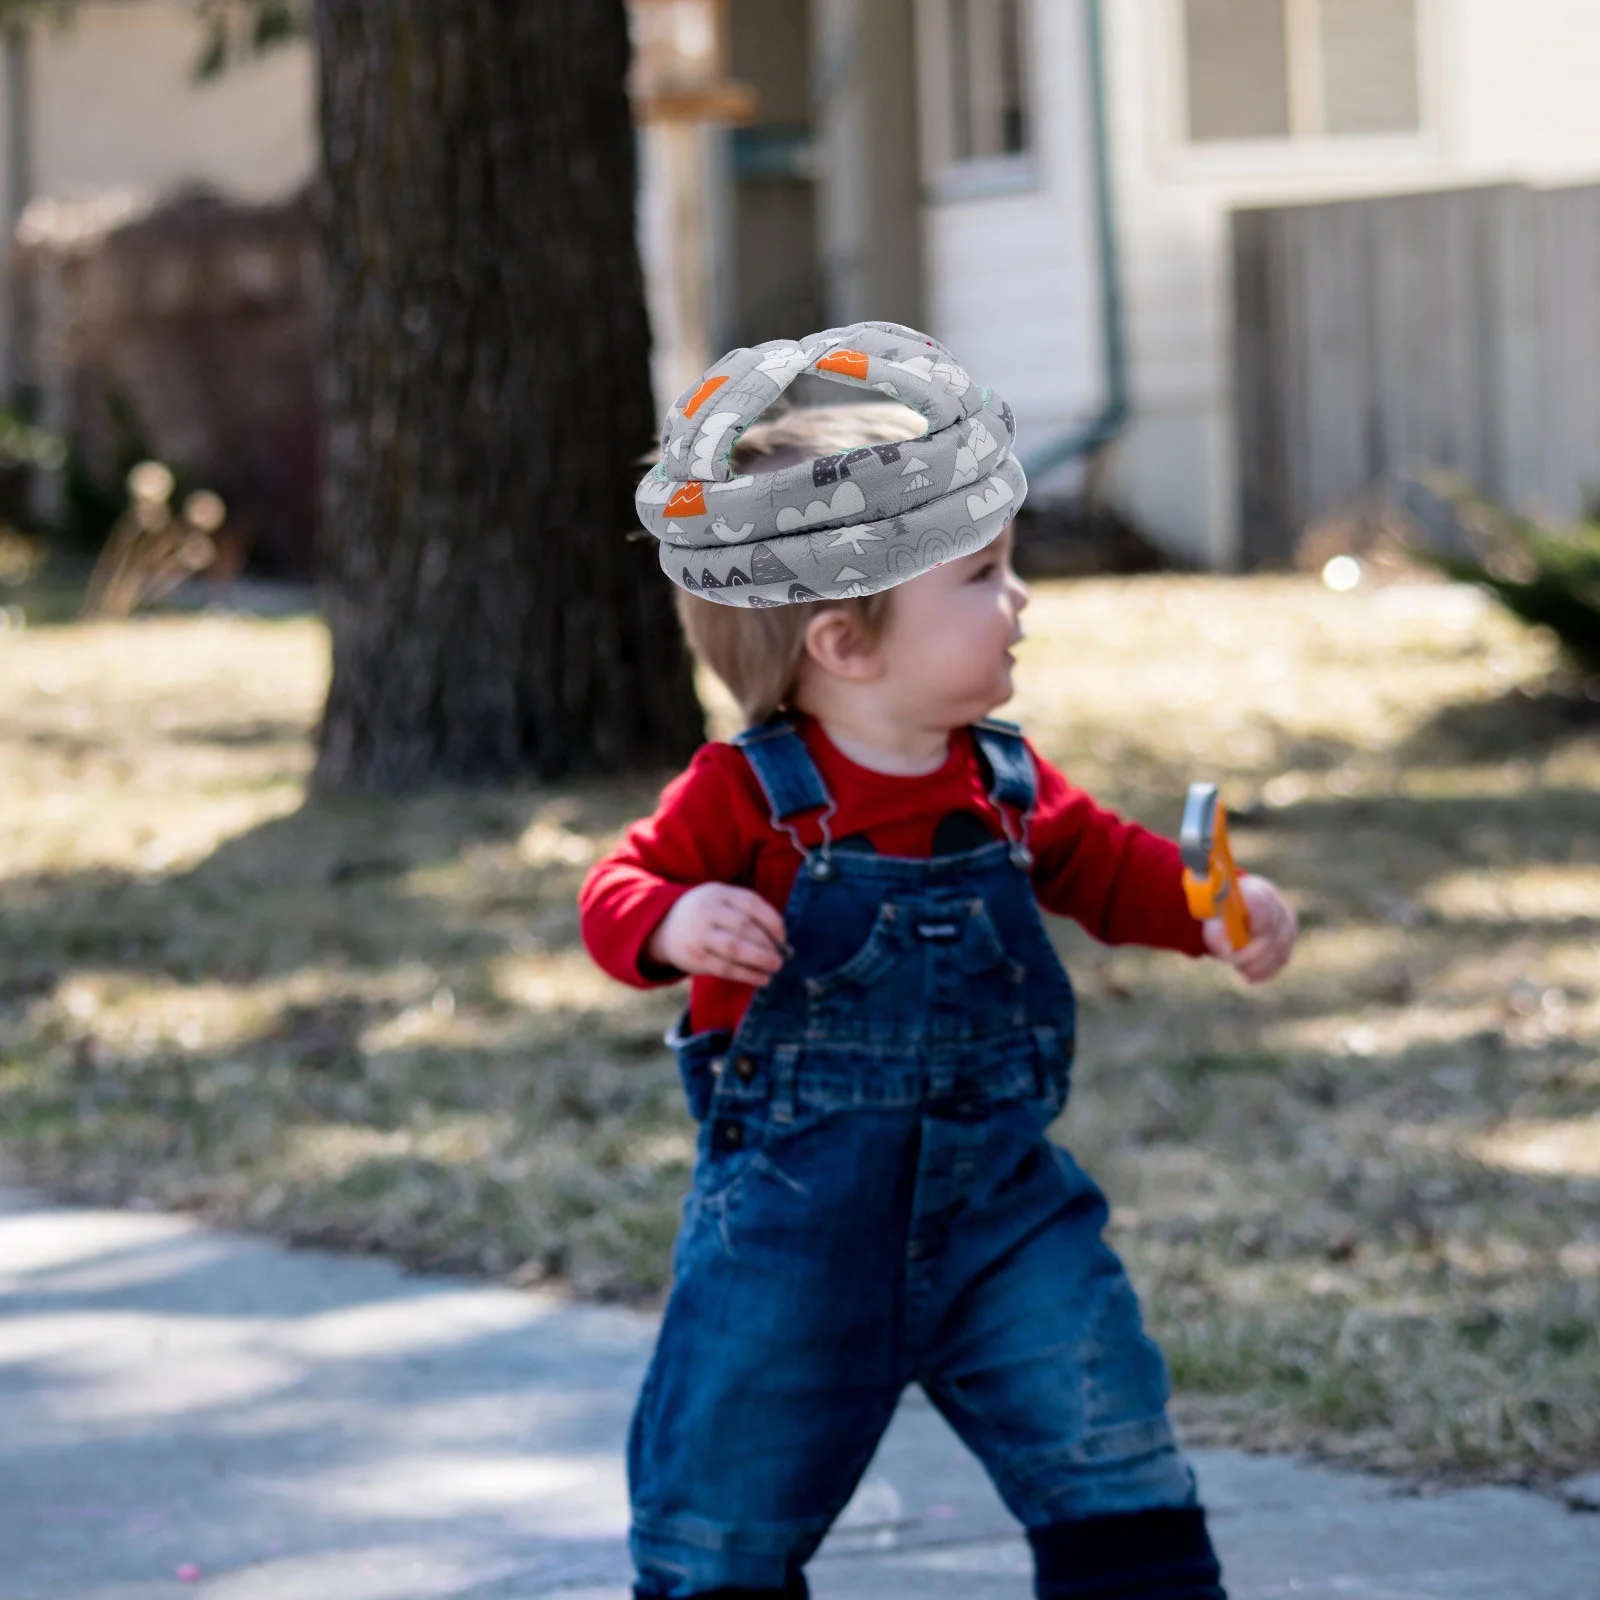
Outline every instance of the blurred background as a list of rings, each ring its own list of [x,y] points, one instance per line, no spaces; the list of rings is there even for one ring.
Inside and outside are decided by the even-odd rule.
[[[1166,560],[1212,570],[1290,563],[1306,526],[1359,500],[1382,474],[1413,458],[1460,470],[1482,491],[1523,511],[1573,518],[1600,477],[1595,284],[1600,273],[1600,122],[1591,105],[1600,23],[1580,0],[1542,0],[1531,12],[1474,0],[1037,0],[640,0],[634,7],[641,172],[638,201],[661,406],[725,348],[874,315],[932,328],[1017,409],[1038,503],[1071,497],[1098,459],[1097,489]],[[315,233],[306,195],[318,163],[314,55],[291,7],[269,8],[267,27],[173,0],[85,0],[64,27],[26,6],[7,34],[1,128],[10,255],[2,371],[14,413],[70,447],[66,465],[35,486],[38,510],[101,535],[131,460],[153,453],[225,495],[255,571],[309,577],[315,511]],[[10,430],[10,454],[55,447]]]
[[[614,94],[620,141],[538,129],[539,183],[609,184],[624,231],[586,258],[590,208],[552,202],[526,234],[473,229],[495,206],[398,136],[375,152],[356,137],[389,22],[416,7],[90,0],[3,6],[4,309],[0,385],[0,1172],[62,1194],[181,1208],[280,1234],[646,1302],[660,1295],[693,1141],[660,1039],[681,995],[617,991],[578,946],[573,898],[582,875],[701,735],[738,726],[726,698],[672,656],[670,607],[649,551],[587,611],[540,610],[580,587],[577,565],[525,581],[496,538],[593,526],[581,582],[616,561],[647,425],[722,349],[869,317],[926,327],[1014,406],[1033,489],[1018,558],[1036,584],[1016,706],[1042,750],[1106,802],[1171,834],[1192,778],[1221,780],[1243,860],[1286,885],[1306,929],[1296,966],[1266,993],[1242,993],[1217,972],[1055,930],[1084,997],[1083,1065],[1062,1133],[1118,1199],[1115,1229],[1171,1356],[1191,1437],[1301,1446],[1409,1470],[1540,1480],[1600,1464],[1600,7],[1567,0],[635,0],[625,103],[621,28],[555,66]],[[638,372],[611,395],[620,441],[572,505],[550,506],[530,357],[493,276],[539,250],[605,265],[583,340],[622,333]],[[494,400],[448,391],[449,426],[408,407],[470,342],[508,351]],[[508,34],[500,116],[548,117]],[[374,202],[418,186],[414,233]],[[510,421],[477,455],[457,444],[488,417]],[[447,71],[415,67],[416,108]],[[501,473],[513,508],[474,488]]]

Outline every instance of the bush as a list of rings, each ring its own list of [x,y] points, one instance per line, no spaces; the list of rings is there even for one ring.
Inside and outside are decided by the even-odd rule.
[[[1559,527],[1544,526],[1503,509],[1454,479],[1434,474],[1402,478],[1396,498],[1402,526],[1401,539],[1409,555],[1457,580],[1475,583],[1491,591],[1512,613],[1528,623],[1551,628],[1574,663],[1586,673],[1600,673],[1600,522],[1590,520]]]
[[[37,426],[20,410],[0,409],[0,525],[38,531],[30,502],[30,486],[36,470],[59,470],[66,462],[66,450],[62,441],[54,434]]]

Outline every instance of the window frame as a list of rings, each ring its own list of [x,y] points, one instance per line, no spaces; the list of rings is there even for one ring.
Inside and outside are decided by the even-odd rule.
[[[1147,23],[1159,48],[1151,52],[1156,75],[1155,104],[1165,109],[1162,143],[1177,166],[1196,175],[1221,170],[1337,169],[1380,161],[1435,160],[1442,154],[1443,128],[1440,67],[1443,0],[1416,0],[1417,126],[1413,129],[1377,132],[1331,133],[1323,126],[1320,0],[1286,0],[1288,131],[1278,136],[1194,140],[1189,131],[1189,80],[1186,35],[1186,0],[1147,0]]]
[[[1025,136],[1023,150],[993,156],[958,158],[953,154],[956,113],[954,100],[948,0],[915,0],[915,21],[918,137],[923,194],[928,203],[952,202],[1032,191],[1039,186],[1038,145],[1039,89],[1035,67],[1033,0],[1014,0],[1017,10],[1019,73]]]

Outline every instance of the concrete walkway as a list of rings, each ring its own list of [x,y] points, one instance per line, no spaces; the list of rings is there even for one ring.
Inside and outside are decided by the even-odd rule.
[[[621,1599],[628,1592],[621,1440],[654,1327],[649,1317],[453,1280],[407,1278],[386,1262],[290,1251],[157,1215],[43,1207],[0,1192],[0,1600],[148,1600],[200,1592],[220,1600]],[[1401,1600],[1589,1600],[1600,1598],[1600,1516],[1575,1514],[1550,1497],[1487,1488],[1418,1498],[1385,1482],[1230,1453],[1201,1453],[1197,1459],[1235,1600],[1283,1596]],[[852,1507],[811,1570],[818,1600],[1020,1598],[1030,1594],[1026,1550],[989,1486],[934,1412],[912,1401],[904,1407]]]

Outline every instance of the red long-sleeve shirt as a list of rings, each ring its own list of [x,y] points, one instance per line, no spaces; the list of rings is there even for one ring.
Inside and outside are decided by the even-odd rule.
[[[750,887],[782,912],[802,860],[786,834],[774,828],[760,784],[743,753],[728,743],[710,742],[698,751],[687,770],[667,785],[653,815],[632,825],[617,847],[589,870],[579,896],[582,938],[595,962],[611,976],[636,987],[676,982],[682,975],[656,966],[644,955],[650,936],[680,896],[698,883],[721,882]],[[1107,944],[1138,943],[1197,956],[1204,952],[1200,926],[1187,911],[1178,845],[1101,808],[1031,747],[1039,790],[1029,829],[1034,890],[1043,908],[1075,919]],[[1004,832],[987,792],[970,730],[956,730],[943,766],[918,777],[886,774],[863,767],[839,751],[813,717],[801,716],[798,728],[838,808],[829,826],[835,841],[862,832],[881,855],[929,857],[936,827],[950,812],[971,812],[998,839]],[[755,990],[747,984],[697,974],[690,982],[690,1024],[695,1031],[736,1026]],[[821,840],[816,812],[790,819],[808,848]]]

